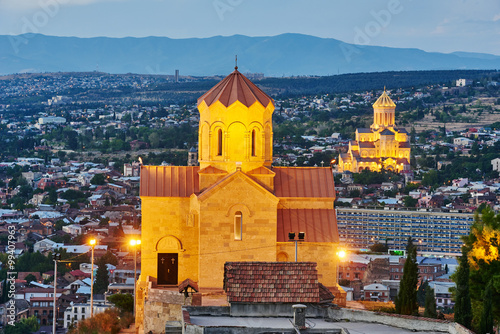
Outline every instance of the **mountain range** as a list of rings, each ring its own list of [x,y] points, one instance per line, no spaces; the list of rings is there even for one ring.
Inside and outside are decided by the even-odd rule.
[[[167,74],[173,75],[177,68],[181,75],[201,76],[224,75],[232,71],[235,63],[235,55],[238,55],[238,65],[241,72],[262,73],[266,76],[276,76],[330,75],[346,73],[396,71],[464,69],[500,69],[500,56],[488,54],[462,52],[446,53],[428,52],[414,48],[396,48],[373,46],[363,46],[346,43],[335,39],[288,33],[270,37],[251,37],[239,35],[204,38],[173,39],[165,37],[121,38],[96,37],[92,38],[60,37],[37,34],[27,34],[14,36],[0,35],[0,74],[51,72],[100,71],[114,73]]]

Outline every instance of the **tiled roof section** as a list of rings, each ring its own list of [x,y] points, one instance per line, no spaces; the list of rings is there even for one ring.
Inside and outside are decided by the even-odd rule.
[[[208,107],[217,101],[220,101],[223,105],[227,107],[237,101],[239,101],[247,107],[249,107],[258,101],[262,106],[266,107],[274,101],[271,98],[236,69],[232,73],[208,91],[198,99],[198,107],[204,100]]]
[[[319,287],[320,303],[331,303],[334,299],[335,297],[331,291],[325,286],[321,283],[319,283]]]
[[[190,288],[197,292],[199,291],[199,289],[197,283],[188,278],[189,279],[184,280],[178,287],[178,289],[179,293],[183,292],[185,289]]]
[[[189,197],[192,193],[199,194],[199,178],[198,174],[199,168],[198,166],[192,166],[188,167],[184,166],[141,166],[140,183],[140,196],[171,197]]]
[[[336,218],[334,209],[278,209],[277,222],[277,242],[288,242],[288,232],[305,232],[305,242],[339,242]]]
[[[301,197],[305,198],[309,197],[316,198],[334,198],[335,196],[334,181],[332,171],[329,167],[274,167],[272,171],[276,173],[274,180],[275,195],[278,197]]]
[[[315,262],[225,262],[224,287],[229,303],[319,303],[320,297],[318,282],[318,275]]]
[[[355,130],[359,133],[372,133],[372,130],[368,128],[359,128]]]

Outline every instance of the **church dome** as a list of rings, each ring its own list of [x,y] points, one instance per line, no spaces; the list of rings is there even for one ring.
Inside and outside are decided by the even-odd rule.
[[[395,103],[392,100],[386,93],[385,88],[383,93],[377,100],[373,105],[374,108],[379,108],[396,107]]]
[[[271,98],[242,74],[236,68],[233,72],[198,99],[198,106],[204,101],[208,107],[217,101],[221,102],[226,107],[227,107],[238,101],[247,107],[249,107],[258,101],[263,107],[267,107],[269,103],[273,103],[273,99]]]

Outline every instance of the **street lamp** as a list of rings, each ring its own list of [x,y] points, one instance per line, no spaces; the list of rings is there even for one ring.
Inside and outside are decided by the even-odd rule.
[[[305,232],[300,232],[298,233],[298,237],[297,241],[295,238],[296,234],[295,232],[289,232],[288,234],[290,243],[291,242],[294,242],[295,244],[295,262],[299,261],[298,260],[298,242],[304,241],[305,237]]]
[[[137,263],[136,259],[137,251],[136,246],[140,246],[141,242],[141,240],[139,239],[132,239],[130,240],[130,244],[133,248],[134,252],[134,297],[133,314],[135,317],[136,299],[136,281],[137,277],[136,275],[137,267]]]
[[[90,311],[90,316],[92,319],[93,315],[93,297],[94,273],[94,249],[97,241],[95,240],[97,239],[90,239],[89,242],[92,251],[91,254],[91,292]]]
[[[57,292],[57,263],[61,258],[61,254],[56,251],[55,251],[53,255],[54,265],[54,286],[53,307],[53,333],[56,333],[57,310],[56,304],[57,300],[56,296]]]
[[[339,262],[346,256],[346,252],[343,250],[339,250],[336,254],[338,258],[337,261],[337,265],[336,282],[338,286],[339,280]]]

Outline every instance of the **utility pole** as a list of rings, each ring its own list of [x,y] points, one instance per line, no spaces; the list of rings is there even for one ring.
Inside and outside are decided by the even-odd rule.
[[[57,312],[57,305],[56,307],[57,300],[57,296],[56,298],[57,292],[57,263],[61,258],[61,254],[56,251],[55,251],[53,255],[54,265],[54,284],[53,305],[53,334],[57,333],[56,332]]]

